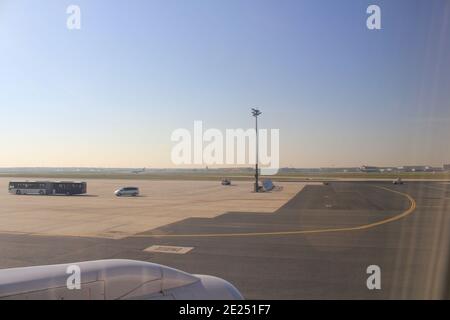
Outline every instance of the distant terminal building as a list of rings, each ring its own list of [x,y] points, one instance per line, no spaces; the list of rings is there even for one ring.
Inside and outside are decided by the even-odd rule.
[[[423,166],[419,165],[421,166],[406,166],[404,167],[406,172],[425,172],[427,171],[429,167],[427,166]]]
[[[446,169],[442,167],[436,167],[421,165],[417,166],[405,166],[399,167],[396,169],[400,172],[441,172]]]
[[[450,171],[450,164],[444,164],[443,167],[444,171]]]
[[[442,171],[442,168],[438,168],[429,166],[422,165],[408,166],[390,167],[386,167],[368,166],[365,165],[360,168],[361,173],[362,172],[369,173],[398,172],[431,172]]]

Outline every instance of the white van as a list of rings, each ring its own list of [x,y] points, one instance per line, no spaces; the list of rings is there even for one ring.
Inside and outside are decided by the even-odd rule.
[[[114,192],[116,196],[138,196],[139,194],[139,188],[135,187],[124,187],[119,189]]]

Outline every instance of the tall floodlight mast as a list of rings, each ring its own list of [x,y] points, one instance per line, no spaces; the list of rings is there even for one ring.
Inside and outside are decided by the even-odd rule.
[[[259,169],[258,165],[259,161],[259,146],[258,127],[258,116],[262,114],[262,112],[257,108],[252,108],[252,114],[255,118],[256,139],[256,156],[255,175],[255,184],[254,188],[255,192],[259,192]]]

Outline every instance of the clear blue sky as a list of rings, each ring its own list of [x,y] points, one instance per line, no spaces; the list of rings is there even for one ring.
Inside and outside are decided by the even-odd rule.
[[[48,0],[42,1],[0,0],[0,166],[43,166],[170,167],[171,132],[178,128],[192,128],[194,120],[202,120],[207,128],[249,128],[253,123],[249,111],[250,107],[260,106],[263,112],[261,127],[279,128],[281,137],[281,165],[299,167],[420,164],[441,165],[450,161],[450,2],[443,0],[403,0],[381,1],[347,0],[291,0],[147,0],[117,1],[95,0]],[[382,9],[382,30],[372,32],[366,28],[366,7],[377,3]],[[70,32],[66,27],[66,9],[72,3],[81,7],[82,30]]]

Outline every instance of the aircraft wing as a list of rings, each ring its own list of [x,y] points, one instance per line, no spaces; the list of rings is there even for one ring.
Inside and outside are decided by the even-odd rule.
[[[212,300],[217,299],[228,300],[243,299],[240,293],[233,285],[222,279],[210,276],[194,275],[161,265],[152,263],[129,260],[100,260],[66,264],[5,269],[0,270],[0,299],[61,300],[65,299],[80,300],[101,300],[134,299],[150,300],[155,299],[207,299]],[[75,270],[79,270],[79,288],[72,288],[77,282],[77,274]]]

